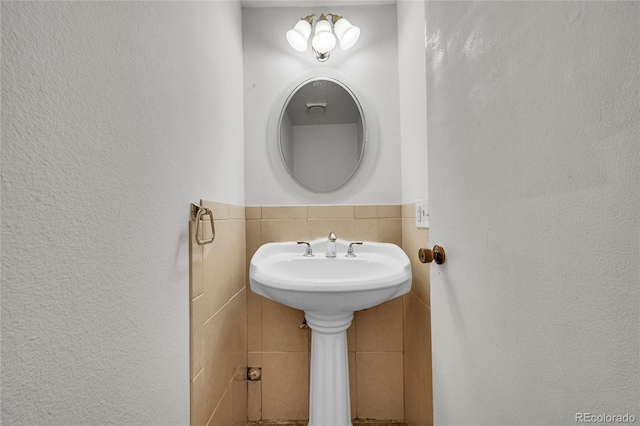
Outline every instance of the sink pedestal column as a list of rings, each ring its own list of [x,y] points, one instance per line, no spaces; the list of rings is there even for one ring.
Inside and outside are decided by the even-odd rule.
[[[346,330],[351,324],[353,317],[353,312],[345,313],[337,313],[305,312],[307,323],[312,330],[309,426],[351,426],[350,397],[348,365],[347,339]]]

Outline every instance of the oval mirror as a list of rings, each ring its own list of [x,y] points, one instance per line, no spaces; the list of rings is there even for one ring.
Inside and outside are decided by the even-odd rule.
[[[287,99],[281,113],[278,127],[281,156],[291,176],[301,185],[315,192],[328,192],[336,190],[346,184],[355,173],[362,159],[365,149],[365,121],[361,106],[353,93],[342,82],[326,77],[321,77],[308,80],[296,87]]]

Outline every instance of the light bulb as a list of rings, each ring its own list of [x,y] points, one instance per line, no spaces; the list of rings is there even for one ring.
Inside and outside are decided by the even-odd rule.
[[[324,19],[317,22],[314,36],[312,40],[312,46],[317,52],[324,53],[331,51],[335,47],[336,43],[336,39],[332,32],[330,23],[325,19]]]
[[[307,50],[307,42],[311,32],[311,26],[309,22],[304,19],[299,20],[292,30],[287,31],[286,36],[287,40],[292,47],[298,51],[302,52]]]
[[[352,47],[357,41],[359,37],[360,33],[359,27],[352,25],[348,20],[344,18],[340,18],[334,25],[334,31],[340,42],[340,45],[342,49],[346,50]]]

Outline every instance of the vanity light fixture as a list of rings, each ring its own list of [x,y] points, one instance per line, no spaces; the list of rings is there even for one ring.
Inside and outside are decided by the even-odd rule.
[[[314,14],[300,19],[293,28],[286,33],[286,37],[290,45],[295,49],[301,52],[306,51],[313,24],[315,20],[315,31],[311,43],[312,49],[315,56],[320,62],[325,62],[329,57],[338,40],[342,49],[346,50],[352,47],[358,40],[360,33],[360,28],[351,24],[346,18],[336,14],[323,14],[318,17]]]

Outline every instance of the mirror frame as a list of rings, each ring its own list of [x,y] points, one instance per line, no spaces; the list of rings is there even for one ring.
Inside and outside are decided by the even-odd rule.
[[[307,79],[298,84],[287,96],[278,118],[277,125],[277,135],[276,140],[281,159],[290,176],[302,187],[314,193],[329,193],[337,191],[349,183],[354,177],[361,167],[367,150],[368,140],[368,135],[367,122],[363,107],[353,91],[343,82],[335,78],[327,76],[316,76]],[[282,130],[281,132],[283,118],[290,101],[299,90],[306,85],[315,81],[328,81],[337,84],[349,94],[357,107],[362,121],[362,149],[353,171],[345,181],[337,186],[327,190],[320,190],[309,186],[298,179],[289,165],[286,160],[282,145]]]

